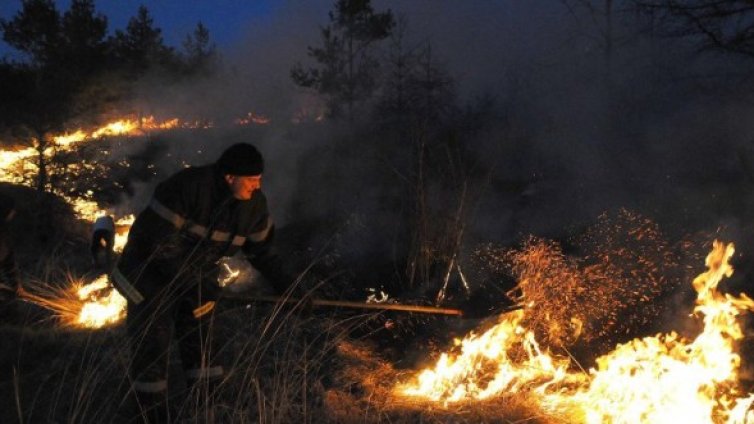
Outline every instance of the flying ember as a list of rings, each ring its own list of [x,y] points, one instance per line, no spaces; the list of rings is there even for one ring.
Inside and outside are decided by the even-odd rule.
[[[570,359],[557,357],[540,348],[531,332],[520,325],[528,309],[501,316],[498,323],[482,334],[472,334],[458,342],[461,352],[457,354],[443,353],[434,366],[421,372],[412,381],[398,385],[395,390],[398,395],[445,403],[471,401],[514,392],[524,392],[537,401],[543,411],[571,422],[598,423],[739,423],[754,422],[754,412],[750,411],[754,394],[743,394],[737,384],[740,357],[734,350],[734,342],[744,336],[738,318],[744,312],[754,309],[754,301],[745,295],[736,297],[718,292],[717,288],[722,278],[731,276],[733,271],[728,262],[734,252],[734,246],[715,241],[706,261],[707,270],[692,281],[697,296],[693,314],[704,323],[700,334],[692,340],[686,340],[674,332],[638,339],[619,345],[611,352],[597,359],[595,368],[586,372],[576,372]],[[517,348],[524,355],[513,355]]]

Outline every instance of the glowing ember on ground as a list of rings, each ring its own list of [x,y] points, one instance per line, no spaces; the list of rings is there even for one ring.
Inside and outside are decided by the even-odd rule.
[[[692,423],[737,423],[754,422],[754,414],[750,410],[754,395],[743,396],[736,386],[740,357],[733,350],[733,343],[743,336],[737,317],[747,310],[754,309],[754,301],[744,295],[736,297],[719,293],[716,288],[723,277],[729,277],[733,271],[728,262],[734,251],[733,244],[726,245],[716,241],[706,260],[708,271],[698,276],[692,283],[698,294],[693,314],[703,320],[704,328],[693,341],[685,340],[675,333],[637,339],[619,346],[612,352],[597,359],[597,368],[589,370],[588,375],[570,371],[570,360],[554,357],[539,348],[531,333],[519,325],[527,310],[519,311],[503,316],[498,324],[480,335],[471,335],[459,342],[462,352],[457,355],[443,354],[435,366],[420,373],[414,381],[395,387],[398,394],[448,403],[478,399],[524,390],[533,398],[537,398],[543,410],[563,418],[567,416],[567,422],[604,423],[661,423],[665,422]],[[514,348],[520,348],[525,354],[513,356]]]
[[[237,125],[242,125],[242,126],[251,124],[264,125],[271,123],[271,119],[263,115],[256,114],[253,112],[248,112],[244,117],[236,119],[234,122]]]

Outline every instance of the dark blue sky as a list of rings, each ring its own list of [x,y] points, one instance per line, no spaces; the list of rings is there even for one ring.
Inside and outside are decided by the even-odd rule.
[[[129,19],[135,15],[140,5],[145,5],[149,10],[156,26],[162,29],[164,41],[169,45],[179,47],[187,34],[191,32],[200,21],[209,29],[212,39],[221,49],[226,48],[243,38],[252,25],[262,25],[286,3],[278,0],[96,0],[96,10],[108,17],[108,28],[111,34],[115,29],[125,29]],[[0,0],[0,17],[7,20],[12,18],[21,7],[21,0]],[[61,13],[69,8],[70,0],[56,0],[55,3]],[[12,48],[0,40],[0,55],[12,53]]]
[[[165,44],[181,49],[184,38],[201,22],[209,29],[211,40],[217,45],[226,61],[247,72],[250,81],[275,87],[275,79],[288,80],[289,70],[294,63],[307,60],[307,46],[320,43],[320,27],[329,23],[328,14],[336,0],[95,0],[96,11],[108,17],[108,30],[112,33],[117,29],[123,30],[142,4],[148,8],[156,27],[161,28]],[[407,45],[412,49],[431,39],[433,59],[467,88],[469,93],[498,88],[517,56],[541,57],[542,46],[560,45],[563,41],[558,30],[554,30],[567,14],[560,0],[545,0],[540,3],[510,0],[371,0],[375,11],[392,10],[396,17],[408,23],[406,35]],[[22,0],[0,0],[0,17],[11,20],[21,7]],[[0,39],[0,55],[20,59],[21,55]],[[53,0],[61,13],[69,9],[71,0]]]

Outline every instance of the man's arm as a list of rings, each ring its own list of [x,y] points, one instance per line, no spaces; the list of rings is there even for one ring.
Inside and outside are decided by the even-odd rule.
[[[275,227],[268,215],[255,228],[253,233],[248,237],[246,242],[243,247],[243,251],[245,255],[254,268],[258,270],[272,285],[277,293],[282,295],[295,280],[292,274],[288,271],[282,259],[279,255],[274,247],[274,237]]]

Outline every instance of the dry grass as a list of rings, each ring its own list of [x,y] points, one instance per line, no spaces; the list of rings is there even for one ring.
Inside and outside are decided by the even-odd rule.
[[[393,394],[393,384],[410,375],[395,369],[369,340],[356,340],[351,337],[353,330],[374,319],[374,315],[333,315],[303,316],[297,308],[260,305],[246,307],[220,306],[215,315],[217,335],[224,342],[219,353],[225,365],[226,374],[216,393],[212,394],[207,386],[184,387],[177,356],[170,366],[174,406],[190,422],[253,423],[327,422],[332,423],[396,423],[521,422],[544,423],[557,422],[539,413],[534,401],[523,395],[510,396],[486,402],[461,403],[445,407],[429,402],[420,402]],[[63,326],[47,311],[25,304],[26,319],[21,326],[2,327],[4,343],[0,360],[14,373],[2,376],[0,387],[8,405],[18,404],[18,408],[8,408],[0,414],[1,422],[72,422],[81,423],[124,422],[123,408],[127,405],[129,383],[126,373],[129,357],[122,326],[92,331]],[[39,280],[37,289],[54,283]]]
[[[510,293],[526,306],[525,327],[535,330],[539,341],[549,346],[569,348],[577,344],[586,344],[593,353],[612,348],[618,341],[633,337],[651,326],[667,307],[668,297],[687,288],[692,273],[682,265],[689,261],[679,253],[695,250],[684,243],[672,244],[668,242],[656,223],[633,212],[622,210],[615,214],[603,214],[596,224],[570,242],[568,255],[560,242],[533,237],[528,238],[519,249],[509,249],[487,246],[478,254],[490,261],[499,263],[515,275],[519,285]]]
[[[215,394],[206,386],[185,387],[176,354],[171,359],[171,385],[174,405],[190,422],[245,423],[564,423],[566,419],[545,413],[533,393],[506,394],[487,401],[461,402],[446,405],[404,397],[393,392],[395,384],[411,377],[413,373],[396,369],[372,334],[362,340],[354,337],[355,330],[381,321],[374,314],[362,315],[321,312],[316,316],[304,315],[297,307],[256,304],[244,307],[221,304],[215,314],[216,337],[223,341],[219,354],[227,373]],[[130,383],[126,374],[130,358],[122,325],[94,331],[61,326],[60,315],[76,313],[69,300],[71,285],[87,275],[70,264],[86,263],[87,249],[74,249],[63,241],[26,266],[29,290],[45,299],[57,315],[30,304],[22,305],[20,322],[0,325],[0,401],[7,407],[0,410],[0,422],[64,422],[87,423],[118,422],[127,403]],[[488,260],[507,260],[524,282],[520,287],[526,299],[535,299],[538,306],[534,327],[557,323],[549,333],[551,343],[572,344],[574,340],[601,340],[625,329],[624,324],[643,325],[653,313],[651,300],[661,297],[666,289],[674,287],[682,260],[675,256],[677,248],[664,242],[652,223],[630,214],[607,218],[601,229],[620,227],[622,233],[587,231],[578,256],[570,256],[553,243],[534,239],[517,251],[488,250]],[[407,335],[391,342],[407,355],[411,343],[424,343],[419,334]],[[580,337],[575,337],[567,311],[570,307],[583,322]]]

